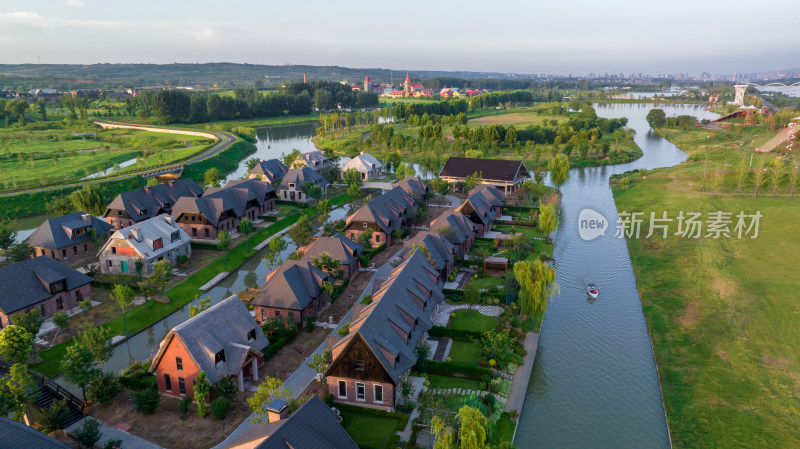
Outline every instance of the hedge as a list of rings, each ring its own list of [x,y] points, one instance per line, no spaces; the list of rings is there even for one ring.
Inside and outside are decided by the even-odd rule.
[[[482,334],[481,332],[455,329],[441,326],[434,326],[429,331],[429,335],[435,337],[447,337],[455,340],[468,341],[476,340],[480,338]]]
[[[192,251],[193,250],[206,250],[219,251],[219,249],[217,245],[212,243],[200,242],[191,241],[190,243]]]
[[[342,403],[335,403],[335,407],[340,410],[369,415],[384,417],[401,420],[403,423],[403,427],[405,427],[410,416],[404,414],[376,409],[348,404]]]
[[[427,371],[438,374],[446,374],[450,375],[455,374],[459,374],[463,376],[477,378],[480,380],[486,376],[488,376],[490,380],[493,373],[491,369],[489,368],[467,363],[449,362],[444,362],[428,361],[427,367]]]
[[[118,378],[120,384],[124,387],[131,390],[137,391],[141,391],[147,388],[157,388],[157,380],[155,376],[150,376],[138,378],[130,377],[123,377]]]

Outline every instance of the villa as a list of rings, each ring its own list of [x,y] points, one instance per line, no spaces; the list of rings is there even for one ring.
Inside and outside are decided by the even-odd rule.
[[[462,213],[457,211],[446,211],[430,223],[430,229],[440,234],[455,246],[455,253],[456,257],[462,257],[467,254],[475,240],[478,231],[478,227]]]
[[[284,163],[277,159],[270,159],[266,161],[262,159],[248,173],[248,178],[256,178],[274,185],[276,182],[284,177],[289,169]]]
[[[114,232],[98,253],[102,273],[111,274],[150,275],[154,263],[163,260],[168,260],[175,265],[179,256],[189,257],[191,253],[191,238],[175,221],[171,216],[164,214]],[[136,263],[138,259],[142,261],[141,273],[137,273]]]
[[[370,154],[362,152],[359,155],[347,162],[342,166],[341,175],[342,179],[345,179],[347,170],[355,170],[361,174],[361,180],[366,182],[378,178],[382,175],[383,164]]]
[[[289,169],[282,179],[278,189],[278,199],[284,201],[309,202],[309,197],[305,188],[306,184],[319,186],[324,197],[327,193],[327,187],[330,183],[315,171],[308,167],[294,168]]]
[[[312,260],[326,254],[339,261],[342,272],[342,277],[347,280],[358,273],[359,263],[359,257],[363,252],[363,247],[357,243],[339,233],[331,237],[321,237],[304,247],[298,248],[297,253],[301,260]]]
[[[256,321],[261,324],[271,318],[285,319],[290,323],[303,323],[307,316],[316,315],[325,304],[322,286],[324,282],[332,283],[333,279],[327,274],[312,264],[307,258],[300,260],[288,260],[268,275],[266,282],[250,303],[254,306]]]
[[[450,157],[440,172],[440,177],[453,184],[465,181],[468,176],[479,174],[481,183],[496,187],[506,195],[518,191],[525,180],[530,179],[530,174],[524,163],[518,160],[488,159],[456,157]]]
[[[146,186],[141,189],[125,192],[117,195],[107,207],[103,215],[107,222],[117,229],[132,225],[165,213],[170,214],[174,205],[181,197],[197,198],[203,195],[203,189],[191,179],[180,179],[153,186]]]
[[[370,243],[374,248],[384,243],[391,244],[394,231],[408,227],[411,211],[416,209],[416,201],[400,187],[396,187],[370,201],[346,219],[344,234],[352,240],[357,240],[361,233],[370,228],[373,232]]]
[[[42,223],[24,242],[35,248],[35,255],[48,256],[54,259],[65,261],[76,261],[88,257],[92,257],[96,254],[95,241],[101,242],[107,237],[109,232],[113,227],[105,221],[83,212],[76,212],[62,216],[49,219]]]

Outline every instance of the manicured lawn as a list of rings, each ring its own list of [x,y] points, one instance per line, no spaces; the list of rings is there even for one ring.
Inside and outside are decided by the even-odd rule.
[[[394,418],[383,416],[377,416],[358,412],[349,409],[345,410],[341,410],[342,421],[342,425],[355,442],[359,447],[380,448],[387,448],[392,447],[392,443],[396,441],[395,437],[397,431],[403,430],[407,421],[399,418]]]
[[[489,317],[481,314],[476,310],[454,310],[455,317],[450,322],[447,326],[455,329],[481,332],[493,329],[497,326],[497,320],[493,317]]]
[[[431,384],[432,388],[438,388],[442,389],[457,388],[477,390],[484,390],[486,385],[477,380],[451,376],[429,373],[428,378]]]
[[[496,444],[499,443],[512,440],[516,425],[507,414],[504,413],[495,424],[494,431],[491,436],[491,441]]]
[[[470,281],[478,290],[482,290],[495,291],[504,284],[505,279],[501,277],[488,276]]]
[[[472,342],[456,341],[454,339],[448,357],[450,357],[453,362],[474,364],[477,365],[481,358],[481,347],[476,343]]]

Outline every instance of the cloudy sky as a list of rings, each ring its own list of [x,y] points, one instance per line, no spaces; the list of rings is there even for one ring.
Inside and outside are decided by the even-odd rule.
[[[800,66],[799,0],[674,0],[667,2],[647,0],[576,0],[542,1],[406,0],[397,2],[296,0],[292,1],[139,0],[125,3],[118,0],[1,0],[0,5],[0,63],[114,63],[231,62],[262,64],[302,64],[423,70],[457,70],[538,73],[640,72],[652,74],[683,72],[733,73],[787,69]]]

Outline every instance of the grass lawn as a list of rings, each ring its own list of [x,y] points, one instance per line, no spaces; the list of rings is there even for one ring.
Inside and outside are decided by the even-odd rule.
[[[496,291],[499,287],[504,286],[505,278],[499,277],[495,277],[487,276],[479,279],[468,282],[472,284],[479,290]]]
[[[455,329],[482,332],[490,330],[497,326],[497,320],[493,317],[486,316],[481,314],[475,310],[457,310],[453,312],[455,316],[447,326]]]
[[[512,440],[516,424],[507,414],[504,413],[495,424],[494,431],[491,435],[491,441],[495,444]]]
[[[342,421],[342,425],[358,446],[362,447],[379,448],[390,448],[396,440],[396,432],[405,428],[407,419],[378,416],[354,411],[350,409],[341,410]]]
[[[451,376],[430,373],[427,375],[433,389],[434,388],[445,389],[456,388],[479,390],[485,390],[485,384],[477,380]]]
[[[800,359],[796,356],[800,335],[800,311],[797,304],[800,281],[796,273],[800,240],[794,237],[800,233],[800,198],[766,195],[767,187],[756,198],[751,176],[744,185],[749,194],[737,197],[734,168],[741,159],[750,160],[749,145],[756,145],[766,137],[757,127],[728,131],[695,130],[687,132],[668,130],[664,133],[690,154],[690,161],[676,167],[648,172],[646,177],[630,177],[627,184],[614,185],[615,197],[619,211],[666,212],[673,218],[680,211],[710,212],[715,211],[762,213],[758,238],[706,238],[628,239],[628,243],[644,311],[652,340],[674,447],[735,447],[739,448],[800,447]],[[725,170],[721,192],[700,191],[706,158],[710,161],[705,171]],[[775,155],[755,155],[754,166]]]
[[[482,355],[480,346],[476,343],[472,342],[456,341],[454,339],[448,357],[452,359],[453,362],[474,364],[477,365],[480,360]]]

